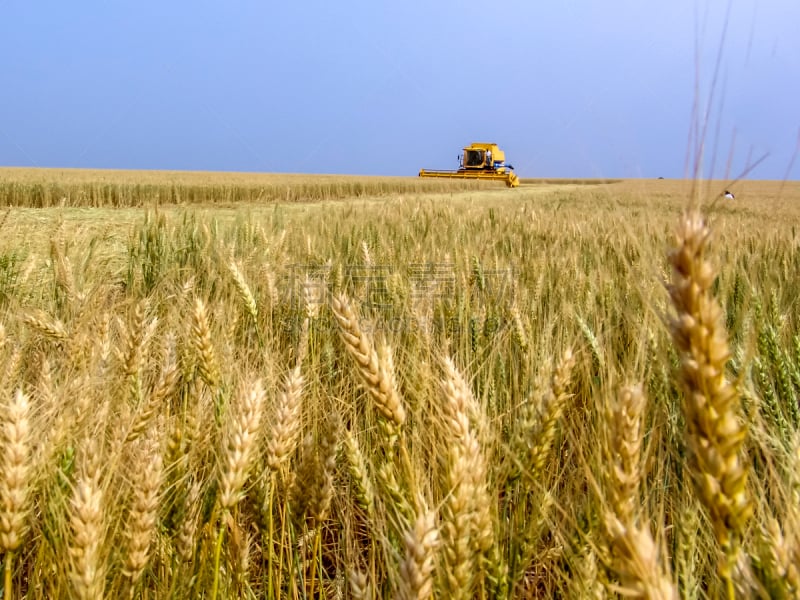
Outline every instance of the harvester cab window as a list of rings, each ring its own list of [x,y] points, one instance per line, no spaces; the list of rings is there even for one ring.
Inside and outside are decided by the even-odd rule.
[[[465,153],[465,167],[482,167],[484,163],[484,154],[483,150],[466,150]]]

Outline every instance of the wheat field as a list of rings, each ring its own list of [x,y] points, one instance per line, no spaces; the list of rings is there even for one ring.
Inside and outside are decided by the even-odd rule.
[[[22,598],[800,598],[800,331],[796,298],[800,297],[800,183],[739,181],[734,202],[720,199],[725,183],[657,180],[530,182],[515,190],[466,182],[389,178],[68,172],[2,169],[0,181],[0,396],[0,542],[3,600]]]
[[[37,169],[0,167],[0,206],[60,207],[136,207],[163,204],[193,204],[235,205],[247,202],[304,202],[370,196],[383,196],[401,192],[442,192],[479,189],[478,182],[463,180],[439,180],[399,177],[285,174],[106,170],[76,169]]]

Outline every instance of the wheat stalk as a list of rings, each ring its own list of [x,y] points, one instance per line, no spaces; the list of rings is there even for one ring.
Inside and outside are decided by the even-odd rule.
[[[276,474],[289,459],[296,449],[302,425],[302,392],[304,381],[301,371],[301,362],[298,358],[296,367],[287,375],[279,395],[276,415],[271,421],[271,426],[268,436],[266,453],[267,457],[266,461],[271,473],[269,482],[262,481],[262,485],[267,486],[265,505],[262,511],[266,511],[267,527],[268,534],[267,538],[269,594],[272,592],[273,556],[273,533],[274,525],[273,502],[275,494],[275,487]]]
[[[106,375],[110,364],[111,348],[111,341],[110,332],[111,314],[105,311],[100,317],[92,338],[94,341],[91,352],[93,361],[96,366],[98,377],[102,380]]]
[[[371,255],[369,246],[366,240],[362,240],[360,246],[362,257],[363,262],[366,267],[369,267],[373,266],[373,261]]]
[[[576,571],[575,576],[571,577],[568,583],[569,597],[578,598],[585,598],[593,600],[604,600],[607,598],[606,587],[602,582],[602,577],[598,568],[598,554],[591,544],[586,544],[575,557],[575,567]]]
[[[307,274],[302,283],[303,301],[306,317],[306,321],[310,320],[313,321],[318,318],[321,305],[320,291],[323,284],[319,281],[313,279]]]
[[[20,370],[22,365],[23,351],[21,347],[15,344],[12,349],[10,356],[7,357],[0,380],[0,389],[4,394],[9,393],[14,387],[20,374]]]
[[[521,316],[519,309],[516,303],[513,303],[510,309],[513,327],[512,332],[513,338],[520,348],[523,353],[527,352],[529,348],[529,337]]]
[[[300,528],[307,515],[314,489],[318,485],[319,469],[319,462],[315,451],[313,434],[309,433],[302,440],[299,459],[290,488],[289,497],[292,515]]]
[[[788,473],[789,494],[789,498],[798,513],[798,517],[800,517],[800,431],[797,431],[790,441],[786,467]]]

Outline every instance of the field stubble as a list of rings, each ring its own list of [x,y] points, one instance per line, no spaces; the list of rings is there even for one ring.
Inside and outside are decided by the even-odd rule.
[[[3,215],[0,260],[2,451],[0,522],[4,598],[109,597],[529,597],[800,597],[800,413],[799,251],[797,184],[742,182],[735,202],[707,204],[702,215],[684,211],[690,193],[683,181],[622,182],[587,185],[566,183],[488,191],[384,190],[386,197],[330,202],[323,193],[297,196],[313,203],[238,204],[234,207],[84,208],[13,208]]]

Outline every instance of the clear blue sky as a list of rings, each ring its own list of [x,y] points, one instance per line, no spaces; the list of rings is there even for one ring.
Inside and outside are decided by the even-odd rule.
[[[720,48],[722,57],[706,140],[706,172],[723,178],[731,155],[731,177],[764,154],[769,155],[749,176],[800,179],[800,156],[791,167],[800,128],[800,1],[791,0],[682,0],[655,3],[632,0],[537,2],[531,0],[473,1],[215,2],[201,1],[0,1],[0,165],[21,166],[216,170],[415,175],[419,168],[454,168],[460,147],[474,141],[497,141],[521,176],[595,177],[680,177],[685,173],[698,71],[704,113]]]

